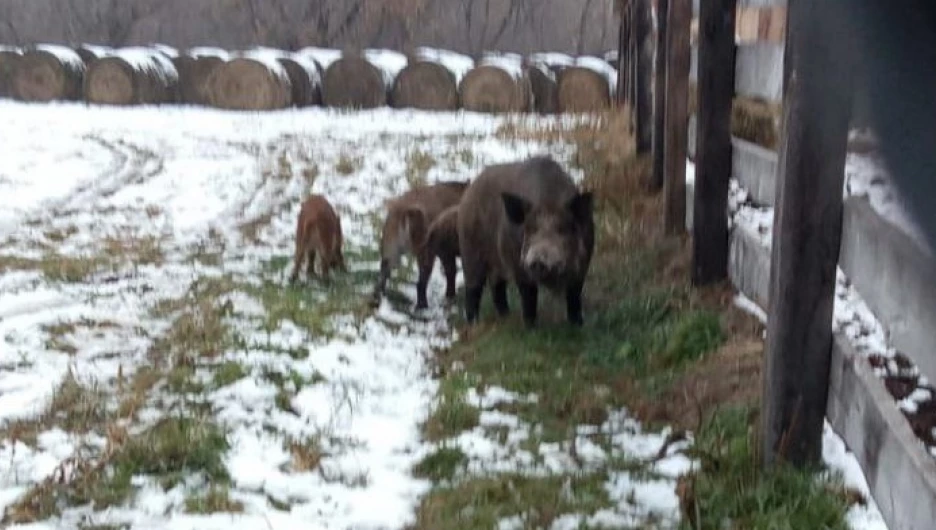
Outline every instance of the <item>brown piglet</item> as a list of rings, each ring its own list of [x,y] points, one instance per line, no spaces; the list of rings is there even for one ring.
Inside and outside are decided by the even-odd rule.
[[[380,270],[374,291],[373,304],[377,305],[382,297],[391,272],[399,265],[403,255],[410,254],[416,256],[419,273],[417,284],[417,310],[428,307],[426,291],[434,259],[426,251],[424,244],[429,226],[446,209],[457,204],[468,185],[468,181],[450,181],[417,187],[397,197],[386,202],[387,212],[381,235],[380,246]]]
[[[429,263],[430,273],[436,257],[440,259],[446,278],[446,289],[445,298],[449,301],[455,300],[456,292],[455,284],[457,272],[456,260],[460,255],[457,227],[458,204],[442,212],[431,224],[428,229],[428,233],[425,242],[425,250]]]
[[[312,194],[303,203],[297,220],[294,265],[289,280],[291,285],[296,282],[304,260],[308,259],[306,273],[309,277],[314,276],[315,256],[319,255],[320,271],[323,278],[327,278],[331,269],[336,268],[343,272],[347,272],[342,253],[343,238],[340,217],[326,198],[322,195]]]

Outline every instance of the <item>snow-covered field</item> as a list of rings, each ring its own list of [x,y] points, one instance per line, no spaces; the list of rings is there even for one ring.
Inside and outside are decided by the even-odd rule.
[[[571,148],[495,138],[500,120],[494,117],[381,110],[349,114],[316,110],[253,114],[177,108],[97,108],[69,104],[25,105],[1,101],[0,158],[0,510],[23,528],[73,528],[82,525],[129,525],[134,528],[399,528],[409,523],[430,482],[412,477],[411,467],[434,448],[420,441],[419,424],[427,415],[436,390],[426,358],[455,339],[442,304],[442,274],[432,277],[429,311],[412,314],[413,282],[401,280],[376,311],[365,306],[378,265],[374,244],[384,201],[416,182],[471,178],[482,165],[549,151],[567,161]],[[342,217],[349,274],[326,285],[315,280],[299,290],[286,288],[300,198],[311,191],[328,196]],[[691,466],[676,443],[655,464],[656,478],[643,479],[623,473],[609,476],[606,487],[621,506],[593,514],[566,514],[558,527],[574,527],[582,520],[624,523],[678,518],[675,478]],[[519,434],[500,444],[478,430],[457,440],[476,468],[559,472],[579,469],[564,446],[540,447],[538,455],[518,448]],[[667,433],[646,433],[621,410],[604,425],[580,429],[577,445],[586,466],[610,457],[640,459],[659,452]],[[516,424],[516,419],[495,411],[484,411],[481,425]],[[482,409],[509,397],[493,387],[477,404]],[[607,453],[589,440],[603,432],[612,439]]]

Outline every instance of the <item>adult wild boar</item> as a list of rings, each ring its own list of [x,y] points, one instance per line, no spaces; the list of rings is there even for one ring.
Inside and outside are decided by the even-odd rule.
[[[380,270],[374,293],[373,304],[378,304],[382,296],[391,272],[399,265],[403,254],[416,255],[419,272],[417,283],[417,309],[424,309],[428,307],[426,291],[434,260],[426,251],[424,244],[429,226],[445,209],[457,204],[468,185],[468,181],[452,181],[417,187],[387,202],[387,213],[381,234],[380,251],[381,255]]]
[[[308,258],[306,273],[308,277],[314,275],[315,254],[319,255],[321,274],[326,279],[331,268],[336,267],[343,272],[347,270],[344,262],[342,250],[343,238],[340,219],[337,213],[327,199],[323,195],[312,194],[302,204],[297,222],[295,246],[294,265],[289,280],[290,284],[294,284],[297,280],[303,261]]]
[[[457,228],[458,205],[456,204],[443,211],[429,226],[425,242],[425,250],[429,264],[430,273],[436,256],[440,259],[446,278],[446,291],[445,298],[450,301],[454,300],[456,293],[456,288],[455,284],[457,272],[456,260],[460,255]]]
[[[582,292],[594,247],[594,224],[591,192],[580,192],[566,171],[549,156],[538,156],[517,162],[487,166],[465,192],[459,205],[457,223],[465,287],[465,315],[469,324],[477,321],[481,297],[486,280],[492,282],[494,306],[501,317],[508,313],[506,286],[509,279],[517,285],[521,298],[523,319],[528,328],[534,326],[536,321],[538,289],[541,285],[554,293],[565,293],[568,322],[582,326]]]

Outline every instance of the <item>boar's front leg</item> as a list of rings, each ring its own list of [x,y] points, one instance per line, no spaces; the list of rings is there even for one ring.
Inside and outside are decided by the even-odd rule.
[[[584,283],[580,281],[570,283],[566,288],[567,316],[568,323],[581,327],[584,323],[582,313],[582,294]]]
[[[434,264],[435,260],[434,254],[425,251],[419,255],[418,260],[417,300],[416,309],[420,310],[428,308],[427,295],[427,288]]]
[[[518,288],[521,299],[523,319],[527,328],[531,328],[535,326],[537,315],[537,308],[538,288],[535,283],[518,282]]]
[[[509,308],[507,294],[507,281],[503,278],[497,278],[493,283],[493,302],[496,310],[499,316],[504,317],[509,314]]]
[[[485,265],[472,260],[465,260],[463,263],[463,272],[465,284],[465,317],[468,324],[472,324],[478,321],[480,303],[487,276],[487,270]]]
[[[455,255],[442,255],[440,259],[446,278],[446,287],[445,298],[448,300],[454,300],[456,296],[456,285],[457,267]]]

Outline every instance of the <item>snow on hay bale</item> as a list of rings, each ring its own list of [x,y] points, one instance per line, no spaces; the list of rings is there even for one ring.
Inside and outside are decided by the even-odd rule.
[[[10,97],[12,94],[12,78],[15,65],[21,55],[20,51],[16,48],[4,47],[0,47],[0,98]]]
[[[406,65],[406,56],[393,50],[376,50],[365,50],[362,54],[350,52],[342,53],[341,57],[335,60],[326,68],[323,83],[323,103],[328,107],[367,109],[387,105],[389,92],[397,75]]]
[[[61,45],[41,44],[28,49],[16,62],[12,82],[12,91],[14,96],[24,101],[37,102],[46,102],[58,100],[76,101],[82,98],[82,84],[85,66],[81,58],[74,50]]]
[[[595,57],[589,57],[583,56],[576,59],[575,64],[563,68],[558,76],[558,91],[559,107],[562,112],[571,112],[575,113],[600,111],[608,108],[611,103],[611,95],[616,90],[617,71],[602,59]]]
[[[93,104],[126,105],[169,103],[177,99],[179,77],[176,68],[168,57],[153,49],[141,47],[119,48],[107,55],[94,60],[88,65],[84,78],[84,92],[86,101]]]
[[[298,53],[293,53],[271,48],[255,48],[247,52],[247,56],[265,58],[262,60],[279,62],[286,71],[290,83],[292,104],[298,107],[302,107],[316,105],[321,103],[321,82],[322,72],[321,68],[314,58]]]
[[[86,67],[95,60],[109,55],[114,52],[113,48],[105,46],[86,44],[82,44],[75,49],[75,52],[80,56]]]
[[[235,110],[269,110],[282,109],[290,106],[292,102],[292,88],[288,72],[279,60],[281,52],[277,50],[258,49],[236,54],[233,59],[222,63],[212,70],[207,81],[207,92],[209,103],[216,108]]]
[[[427,110],[456,110],[459,104],[458,83],[473,66],[474,62],[470,57],[449,51],[422,47],[416,50],[405,67],[401,70],[394,80],[391,97],[394,107],[406,107]]]
[[[521,56],[514,54],[503,54],[485,53],[475,67],[465,75],[458,86],[463,108],[470,111],[495,113],[512,112],[524,112],[530,109],[533,98],[531,83],[525,70]]]
[[[181,53],[176,57],[172,61],[179,75],[179,101],[186,104],[208,105],[207,84],[207,79],[215,68],[226,61],[229,57],[228,52],[220,48],[204,47],[195,47]]]
[[[179,56],[179,51],[175,48],[171,46],[157,43],[153,43],[148,46],[157,52],[162,54],[169,59],[173,59]]]
[[[558,87],[557,76],[565,68],[575,63],[574,59],[570,56],[558,53],[538,53],[530,55],[527,59],[529,76],[533,93],[533,107],[536,112],[547,114],[559,113]]]

